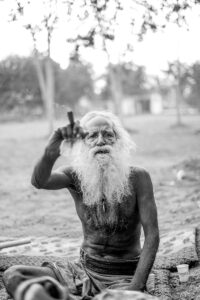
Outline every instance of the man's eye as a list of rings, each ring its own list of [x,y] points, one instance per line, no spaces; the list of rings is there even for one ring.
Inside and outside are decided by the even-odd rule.
[[[109,132],[108,131],[105,135],[106,138],[113,138],[114,136],[114,134]]]
[[[89,135],[88,138],[88,139],[92,139],[96,138],[97,134],[95,133],[93,133]]]

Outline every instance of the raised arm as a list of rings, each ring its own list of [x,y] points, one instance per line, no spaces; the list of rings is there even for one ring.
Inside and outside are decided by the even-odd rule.
[[[145,287],[147,279],[153,265],[158,248],[159,244],[159,233],[157,217],[157,210],[154,198],[153,191],[152,183],[149,175],[147,171],[141,169],[138,171],[137,180],[137,199],[140,218],[143,227],[145,238],[144,244],[138,265],[132,282],[132,286],[134,290],[143,290]]]
[[[60,145],[64,139],[71,144],[73,138],[73,143],[80,136],[81,129],[79,125],[78,121],[73,128],[70,124],[65,127],[59,128],[53,133],[48,143],[42,156],[34,168],[31,180],[32,185],[39,189],[53,189],[51,190],[57,189],[68,188],[72,183],[72,178],[70,168],[61,168],[55,171],[52,171],[55,162],[60,155]]]

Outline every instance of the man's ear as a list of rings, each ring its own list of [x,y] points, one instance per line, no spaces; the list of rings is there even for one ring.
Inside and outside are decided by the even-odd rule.
[[[118,139],[121,137],[119,135],[113,127],[113,131],[117,140]]]

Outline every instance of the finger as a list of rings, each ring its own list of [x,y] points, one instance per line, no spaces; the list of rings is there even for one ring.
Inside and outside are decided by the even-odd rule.
[[[53,139],[52,138],[57,140],[58,138],[58,140],[63,139],[61,130],[59,129],[61,128],[59,128],[55,130],[51,135],[49,139]]]
[[[73,129],[73,135],[76,136],[78,135],[80,126],[80,122],[78,121],[74,124]]]
[[[82,139],[83,139],[90,133],[88,132],[83,130],[83,128],[81,127],[79,132]]]
[[[61,127],[63,128],[60,128],[60,131],[63,139],[66,139],[67,135],[67,132],[65,127]]]
[[[73,127],[70,126],[72,125],[68,125],[66,128],[67,132],[67,136],[68,138],[72,138],[73,136]]]
[[[85,134],[83,128],[80,126],[80,122],[78,120],[77,122],[74,129],[74,133],[75,137],[80,138],[84,138]]]
[[[68,139],[72,137],[72,130],[69,124],[68,126],[62,127],[61,130],[62,135],[63,139]]]

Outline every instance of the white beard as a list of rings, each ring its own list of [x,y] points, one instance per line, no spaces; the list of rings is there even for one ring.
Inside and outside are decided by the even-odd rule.
[[[85,145],[83,141],[78,141],[74,146],[72,150],[72,166],[77,175],[81,185],[81,189],[83,194],[83,202],[88,206],[92,206],[100,204],[103,198],[112,206],[117,203],[121,203],[123,201],[123,197],[130,194],[129,184],[130,164],[130,157],[129,150],[122,146],[118,140],[114,146],[105,146],[100,149],[108,149],[110,153],[102,154],[98,154],[94,155],[98,147],[92,148],[91,150]]]

